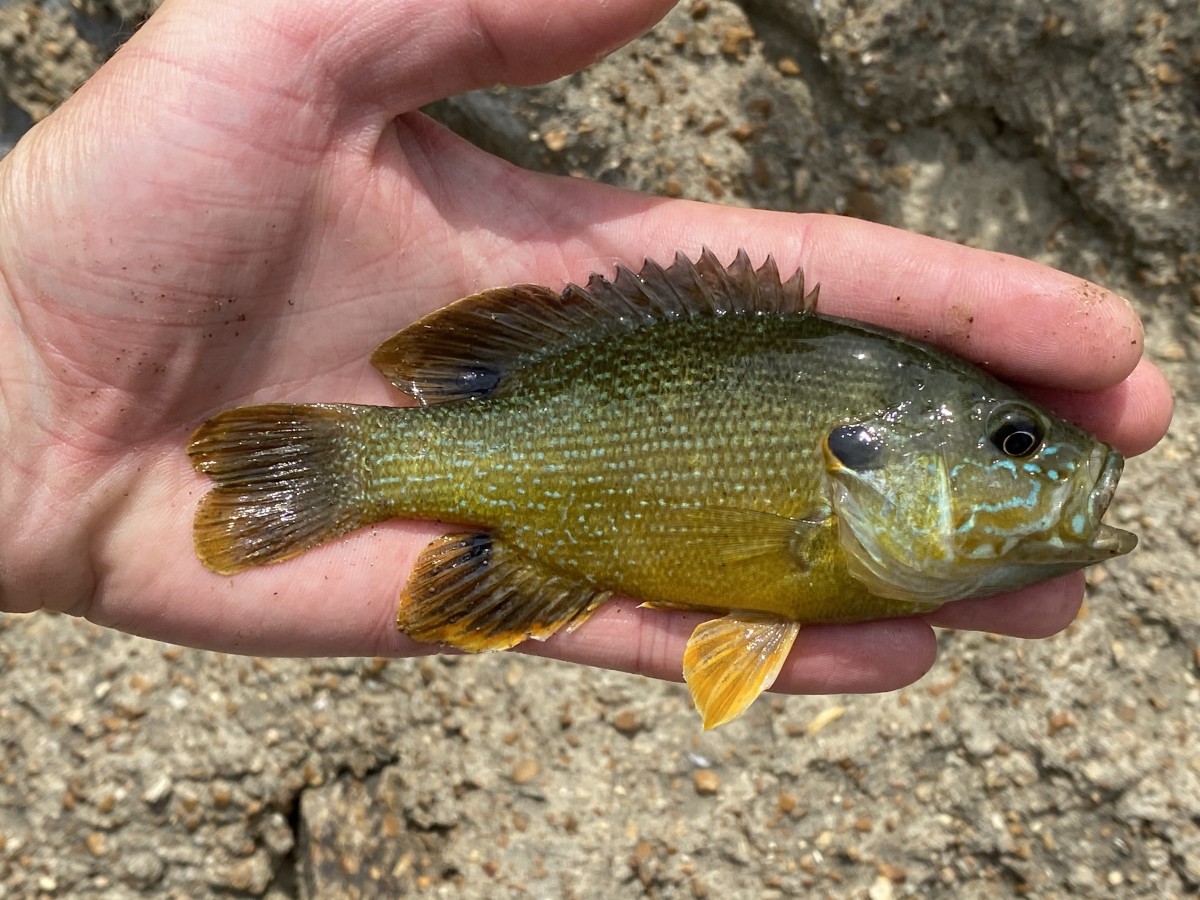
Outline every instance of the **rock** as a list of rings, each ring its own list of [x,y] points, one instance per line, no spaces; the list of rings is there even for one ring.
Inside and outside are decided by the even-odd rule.
[[[160,882],[166,870],[163,860],[152,850],[141,849],[123,853],[119,856],[118,865],[121,878],[132,887],[144,890],[152,887]]]
[[[236,861],[214,883],[218,885],[226,885],[236,891],[258,896],[266,892],[273,876],[273,867],[269,855],[264,851],[258,851],[248,858]]]
[[[1000,127],[1031,135],[1036,147],[1059,172],[1084,208],[1122,231],[1159,284],[1195,276],[1200,262],[1200,230],[1186,211],[1200,208],[1200,184],[1189,175],[1188,162],[1200,157],[1200,141],[1185,82],[1170,59],[1189,59],[1200,51],[1200,6],[1184,3],[1165,14],[1147,2],[1110,6],[1100,16],[1083,0],[1062,0],[1050,14],[1039,0],[1017,0],[998,8],[959,3],[933,10],[906,0],[891,0],[863,5],[782,0],[772,10],[792,27],[798,40],[816,44],[850,104],[876,118],[916,123],[966,110],[991,110]],[[1082,57],[1108,60],[1106,65],[1077,65]]]
[[[511,776],[513,783],[519,785],[524,785],[530,783],[537,777],[541,770],[541,764],[536,758],[526,758],[518,761],[513,765]]]
[[[693,776],[693,783],[696,793],[702,796],[711,796],[717,794],[720,788],[720,779],[712,770],[706,769],[696,770]]]
[[[401,778],[372,776],[365,781],[344,778],[305,792],[301,800],[300,828],[296,848],[298,876],[302,884],[302,897],[346,896],[351,897],[400,896],[428,888],[439,881],[442,871],[441,854],[445,838],[439,838],[439,831],[416,827],[401,813],[410,801]]]
[[[638,733],[642,728],[642,722],[634,711],[630,710],[624,710],[613,717],[612,722],[613,727],[619,732],[627,737],[631,737]]]

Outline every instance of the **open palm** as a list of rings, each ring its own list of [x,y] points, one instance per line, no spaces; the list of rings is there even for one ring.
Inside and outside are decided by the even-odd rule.
[[[0,500],[0,609],[61,609],[130,632],[211,648],[262,654],[408,654],[426,651],[393,630],[394,604],[415,556],[439,530],[429,523],[388,523],[279,565],[224,579],[203,569],[191,549],[191,511],[207,486],[183,454],[188,434],[206,416],[228,406],[269,400],[399,402],[366,359],[377,342],[434,308],[483,287],[524,280],[558,285],[610,267],[710,247],[725,260],[743,245],[757,262],[770,251],[786,272],[800,265],[822,285],[825,310],[911,330],[988,363],[1001,376],[1040,386],[1043,399],[1127,452],[1143,451],[1162,435],[1171,411],[1168,389],[1141,356],[1141,329],[1126,303],[1097,287],[1027,262],[849,220],[732,210],[641,196],[587,183],[526,173],[486,155],[414,112],[420,105],[457,91],[498,81],[527,84],[570,72],[646,28],[671,5],[660,0],[569,1],[548,8],[528,2],[271,0],[252,5],[214,0],[173,0],[67,105],[25,138],[0,166],[0,433],[5,451]],[[898,686],[922,674],[935,652],[930,628],[920,619],[805,629],[777,690],[870,690]],[[532,649],[565,658],[678,679],[681,649],[697,617],[614,603],[579,630]],[[1083,592],[1074,575],[1012,596],[950,605],[928,621],[1019,634],[1048,635],[1071,620]],[[1042,325],[1070,315],[1076,326],[1053,339]],[[902,295],[911,301],[901,322],[891,301]],[[974,318],[969,342],[960,327],[964,314]]]

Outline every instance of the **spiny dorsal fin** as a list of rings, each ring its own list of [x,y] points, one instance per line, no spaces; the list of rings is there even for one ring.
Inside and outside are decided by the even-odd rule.
[[[723,266],[707,248],[695,263],[679,252],[667,269],[648,259],[638,274],[619,264],[612,280],[593,274],[585,288],[571,284],[560,294],[538,285],[518,285],[482,291],[429,314],[383,343],[372,355],[372,364],[396,386],[424,404],[504,393],[511,374],[549,354],[670,319],[737,314],[791,314],[815,311],[818,287],[805,294],[802,269],[783,282],[771,256],[756,271],[742,249],[728,266]]]

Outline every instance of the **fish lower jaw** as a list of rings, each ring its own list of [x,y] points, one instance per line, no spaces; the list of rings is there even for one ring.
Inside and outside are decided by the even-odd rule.
[[[1138,537],[1134,533],[1105,524],[1100,523],[1088,547],[1105,558],[1121,556],[1133,550],[1138,545]]]
[[[971,597],[982,597],[1019,589],[1127,553],[1137,542],[1136,535],[1102,524],[1090,543],[1066,544],[1058,537],[1042,540],[1026,540],[1002,555],[978,559],[961,557],[936,561],[922,561],[883,552],[878,544],[869,541],[865,546],[852,535],[841,542],[847,571],[875,596],[914,604],[914,612],[931,611],[946,602]]]

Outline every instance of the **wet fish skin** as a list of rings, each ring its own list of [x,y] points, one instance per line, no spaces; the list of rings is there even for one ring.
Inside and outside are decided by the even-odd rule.
[[[743,253],[727,268],[706,252],[696,264],[680,256],[668,270],[652,264],[558,294],[529,284],[482,293],[426,317],[379,347],[372,362],[424,406],[414,408],[279,404],[226,411],[200,427],[188,448],[195,466],[218,482],[196,512],[196,549],[209,568],[228,573],[283,558],[370,522],[396,517],[437,519],[472,526],[433,543],[421,557],[400,605],[397,624],[411,637],[472,650],[497,649],[577,625],[614,592],[656,605],[725,614],[696,630],[684,670],[708,727],[735,716],[774,678],[801,623],[867,620],[923,612],[951,599],[1013,588],[1129,551],[1135,539],[1100,523],[1120,470],[1120,455],[967,363],[888,331],[816,314],[800,277],[781,282],[772,261],[755,271]]]

